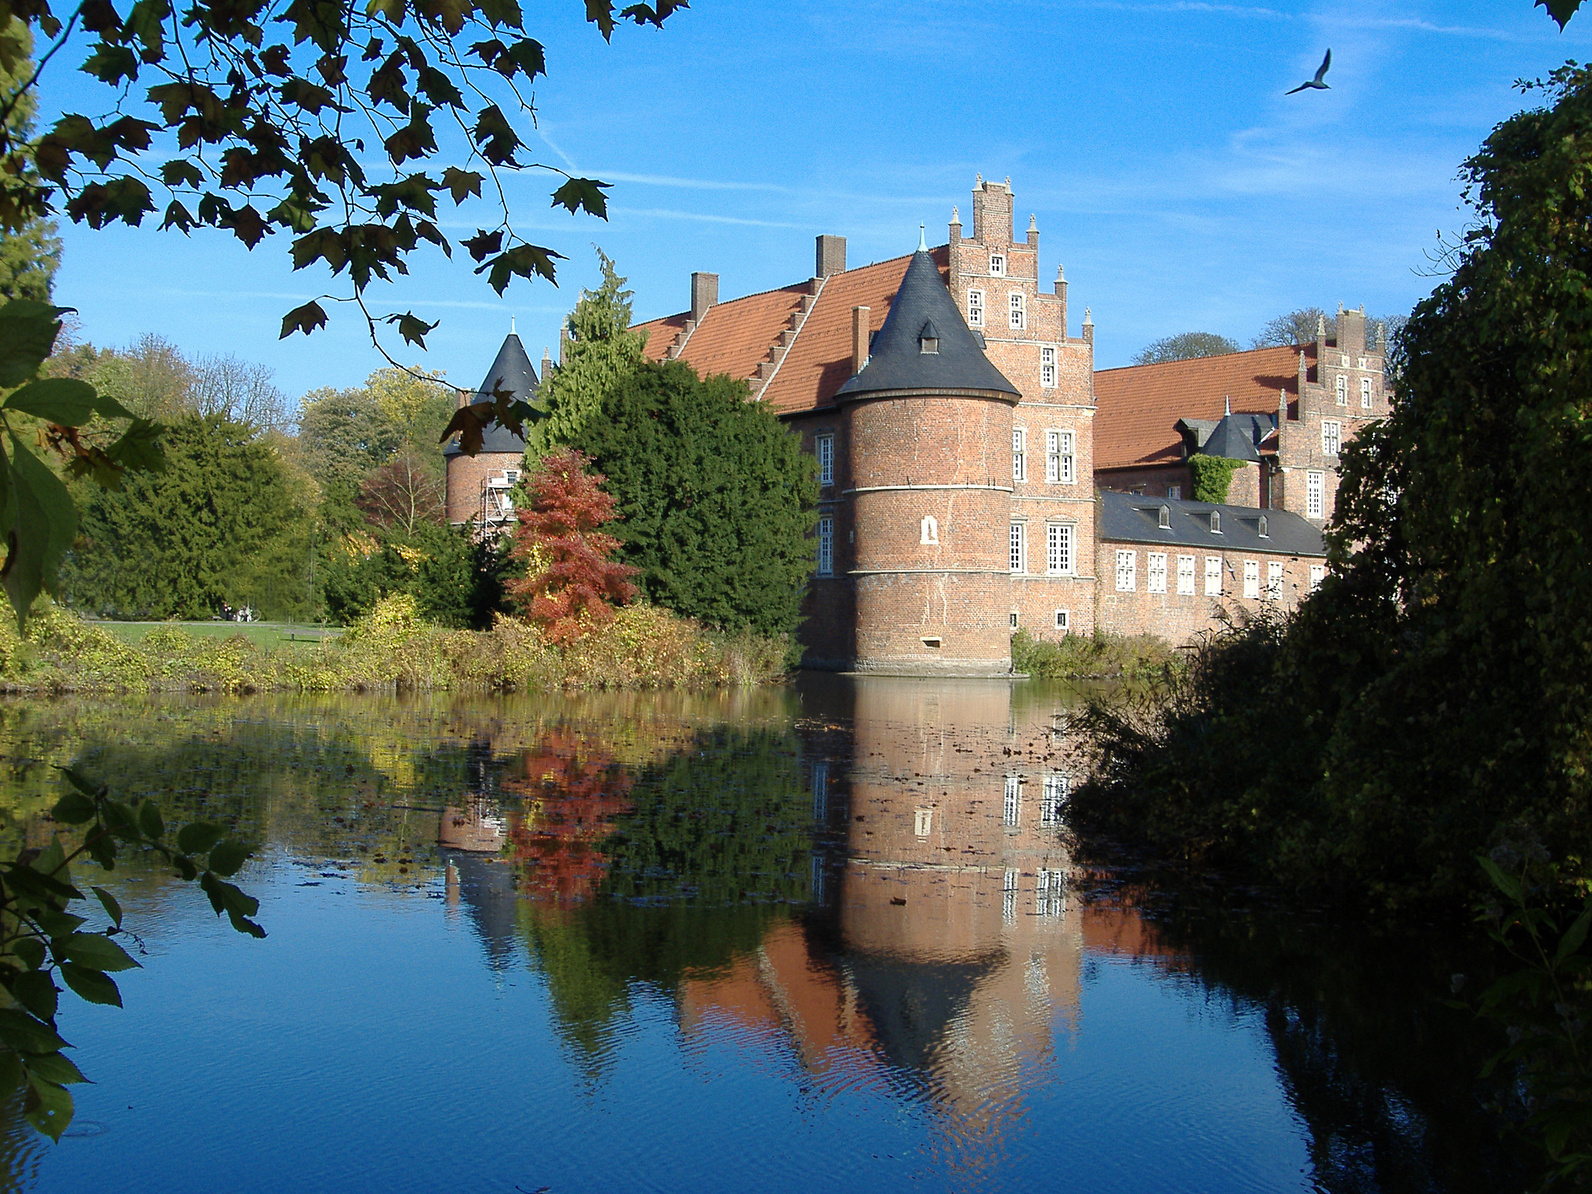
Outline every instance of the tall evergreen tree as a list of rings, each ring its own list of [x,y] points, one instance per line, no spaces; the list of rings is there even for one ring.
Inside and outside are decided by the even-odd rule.
[[[800,451],[800,441],[763,404],[749,401],[746,383],[721,376],[704,380],[681,361],[642,365],[607,395],[574,444],[606,478],[622,521],[613,529],[624,545],[619,559],[640,569],[635,582],[652,601],[716,627],[752,629],[764,635],[795,631],[813,558],[809,541],[818,493],[814,461]]]
[[[614,262],[597,248],[604,281],[595,291],[584,291],[568,319],[561,363],[542,383],[537,398],[547,417],[527,430],[527,459],[533,464],[556,447],[574,443],[607,394],[642,364],[646,335],[630,331],[632,292],[624,288],[626,279],[616,274]]]
[[[0,234],[0,297],[48,301],[51,297],[54,276],[60,264],[61,244],[54,221],[35,216],[26,220],[16,231]],[[18,88],[34,73],[32,29],[14,17],[10,19],[4,37],[19,43],[21,57],[10,70],[0,69],[0,95],[17,97],[4,123],[10,138],[16,141],[33,141],[37,104],[36,93],[31,89],[18,95]]]
[[[156,619],[211,617],[221,604],[252,605],[272,616],[303,616],[309,612],[309,534],[302,500],[274,449],[250,428],[218,416],[189,416],[172,425],[164,440],[167,466],[164,472],[129,474],[120,490],[92,490],[82,503],[81,536],[62,571],[62,593],[67,603],[82,611]]]

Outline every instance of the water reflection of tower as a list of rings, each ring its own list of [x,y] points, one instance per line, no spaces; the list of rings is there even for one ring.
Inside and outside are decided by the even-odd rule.
[[[1068,777],[1044,762],[1052,730],[1050,713],[1037,710],[1021,721],[1013,718],[1010,684],[984,681],[925,681],[868,677],[855,680],[855,762],[851,771],[847,855],[837,912],[842,967],[891,1062],[926,1075],[963,1133],[995,1131],[1018,1099],[1020,1069],[1050,1054],[1053,1025],[1077,1006],[1081,948],[1076,911],[1065,892],[1068,859],[1057,830]]]
[[[445,865],[448,903],[463,903],[486,950],[489,966],[495,970],[506,969],[514,959],[517,921],[515,879],[512,866],[506,865],[502,855],[509,827],[501,805],[490,740],[478,738],[471,741],[466,753],[465,786],[457,804],[444,806],[439,820],[438,841]]]

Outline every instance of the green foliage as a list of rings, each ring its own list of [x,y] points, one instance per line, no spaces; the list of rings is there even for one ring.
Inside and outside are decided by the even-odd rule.
[[[1097,630],[1092,635],[1068,634],[1055,641],[1035,639],[1025,630],[1018,630],[1011,638],[1013,671],[1044,679],[1120,679],[1137,683],[1160,678],[1170,668],[1181,666],[1177,654],[1162,640],[1149,636],[1126,637]]]
[[[1133,359],[1133,365],[1153,364],[1220,355],[1242,351],[1235,341],[1217,334],[1205,332],[1188,332],[1156,340],[1145,347]]]
[[[1244,465],[1243,461],[1194,453],[1186,462],[1191,474],[1193,482],[1191,498],[1195,501],[1221,504],[1227,501],[1232,477],[1235,472]]]
[[[1494,889],[1480,917],[1489,936],[1518,966],[1492,983],[1477,999],[1476,1012],[1505,1029],[1510,1043],[1487,1062],[1484,1076],[1499,1068],[1512,1073],[1526,1093],[1526,1126],[1545,1153],[1548,1165],[1544,1188],[1582,1184],[1592,1165],[1592,1041],[1587,1032],[1592,1009],[1592,957],[1584,950],[1592,919],[1592,898],[1566,899],[1563,869],[1549,860],[1539,844],[1506,843],[1478,860]]]
[[[745,383],[720,376],[704,380],[682,361],[642,365],[604,398],[600,417],[589,422],[573,446],[589,456],[617,501],[620,520],[614,531],[623,543],[620,560],[641,569],[635,581],[651,601],[712,626],[728,629],[747,627],[764,636],[793,633],[800,619],[800,605],[812,564],[808,535],[813,525],[817,491],[814,461],[800,452],[800,440],[760,403],[748,402]]]
[[[60,264],[61,244],[54,221],[35,216],[12,229],[0,232],[0,299],[21,298],[47,303],[52,296],[53,278]],[[32,30],[16,18],[7,17],[6,37],[18,44],[19,56],[9,68],[0,67],[0,96],[17,96],[3,122],[12,137],[24,142],[33,138],[37,101],[32,91],[17,94],[22,84],[34,71]]]
[[[182,880],[198,882],[218,916],[225,913],[237,931],[264,938],[265,931],[251,919],[258,911],[258,901],[227,881],[252,854],[252,848],[227,835],[223,826],[202,822],[190,823],[169,838],[160,809],[150,800],[128,803],[112,799],[107,788],[70,769],[62,769],[70,786],[51,811],[55,823],[69,827],[76,844],[68,848],[57,834],[43,850],[25,851],[12,862],[0,864],[0,982],[14,1003],[0,1012],[0,1082],[7,1090],[24,1085],[24,1112],[34,1127],[58,1140],[73,1117],[73,1101],[67,1086],[87,1080],[63,1051],[71,1046],[57,1032],[60,988],[57,979],[86,1002],[122,1006],[121,994],[112,974],[139,966],[117,940],[126,935],[121,908],[112,894],[97,886],[86,893],[74,885],[70,866],[82,857],[112,871],[123,846],[157,854]],[[103,913],[110,925],[102,930],[83,931],[88,916]],[[91,893],[96,907],[81,916],[71,910],[74,903],[86,903]]]
[[[583,429],[600,408],[605,397],[642,364],[646,335],[630,331],[632,292],[623,288],[626,279],[617,275],[613,261],[597,248],[604,281],[596,291],[584,291],[567,321],[561,362],[538,390],[537,401],[547,416],[528,429],[527,460],[536,461],[559,446],[576,443]]]
[[[11,232],[62,207],[71,219],[97,229],[116,223],[137,226],[160,211],[162,229],[210,228],[229,233],[251,249],[274,232],[288,236],[295,269],[321,265],[346,281],[367,326],[394,325],[407,343],[421,345],[433,326],[409,312],[372,313],[362,299],[370,283],[410,272],[410,259],[424,244],[453,256],[437,206],[478,204],[489,176],[537,166],[505,112],[532,110],[525,90],[546,70],[542,44],[526,32],[520,6],[485,0],[418,8],[392,0],[352,6],[300,5],[274,15],[205,0],[184,12],[182,27],[199,33],[193,46],[153,10],[101,8],[85,21],[77,41],[62,36],[64,20],[44,0],[14,10],[45,37],[77,48],[77,66],[106,89],[83,110],[108,113],[100,118],[68,112],[35,142],[20,127],[0,127],[0,227]],[[557,252],[515,235],[500,185],[500,218],[460,242],[500,294],[514,277],[553,279]],[[660,26],[681,4],[676,0],[617,8],[605,0],[588,0],[584,12],[607,39],[621,20]],[[559,172],[553,205],[606,216],[605,184]],[[317,298],[286,313],[282,336],[323,326],[329,315]],[[437,122],[464,135],[464,164],[427,172],[439,155],[456,156],[455,147],[439,148]],[[24,38],[0,39],[0,69],[20,76],[29,48]]]
[[[300,616],[311,608],[307,514],[276,451],[250,428],[218,416],[187,416],[171,426],[165,440],[167,467],[162,473],[132,475],[119,490],[94,490],[84,500],[80,541],[63,571],[63,597],[75,608],[101,614],[152,619],[210,617],[223,603],[254,606],[274,615]]]
[[[413,596],[422,617],[442,627],[484,629],[505,609],[504,578],[511,569],[501,547],[492,541],[477,541],[466,528],[421,523],[409,534],[398,528],[377,529],[369,535],[349,537],[329,555],[320,574],[324,598],[331,620],[344,624],[370,611],[383,599],[399,593]]]
[[[419,380],[403,369],[387,368],[372,373],[363,386],[341,390],[324,388],[305,394],[298,420],[297,454],[307,472],[325,489],[355,490],[371,473],[401,452],[407,452],[440,472],[443,464],[435,448],[456,408],[452,390],[442,384],[443,373],[428,374],[432,381]]]

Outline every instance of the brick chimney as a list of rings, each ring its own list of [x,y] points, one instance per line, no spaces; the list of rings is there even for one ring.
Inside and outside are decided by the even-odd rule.
[[[691,276],[691,301],[690,318],[699,325],[707,310],[718,303],[719,277],[716,273],[693,272]]]
[[[853,308],[852,333],[852,355],[853,375],[859,373],[868,359],[871,330],[870,320],[871,316],[870,308],[866,306],[857,306]]]
[[[846,272],[846,239],[840,236],[825,234],[816,236],[815,277],[824,278],[833,274]]]

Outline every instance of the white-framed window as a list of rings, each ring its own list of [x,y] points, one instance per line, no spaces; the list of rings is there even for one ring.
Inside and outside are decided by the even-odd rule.
[[[1309,591],[1314,592],[1319,588],[1324,580],[1326,570],[1324,564],[1312,564],[1309,568]]]
[[[1020,824],[1021,808],[1021,776],[1013,774],[1005,777],[1003,805],[1003,825],[1007,827],[1016,827]]]
[[[1322,425],[1322,450],[1324,455],[1335,456],[1339,455],[1341,444],[1341,423],[1334,420],[1323,420]]]
[[[914,812],[914,836],[922,838],[931,835],[933,811],[928,808],[916,808]]]
[[[984,292],[980,290],[969,290],[968,295],[968,323],[971,328],[983,328],[985,323],[985,299]]]
[[[1167,593],[1167,554],[1162,552],[1147,552],[1147,576],[1146,591],[1152,593]]]
[[[1075,434],[1072,430],[1057,430],[1046,432],[1046,481],[1052,483],[1073,484],[1076,477]]]
[[[1009,296],[1009,320],[1010,328],[1014,330],[1023,330],[1026,326],[1026,315],[1025,296],[1020,292],[1012,292]]]
[[[1136,587],[1136,552],[1132,550],[1124,550],[1118,549],[1116,553],[1116,590],[1120,592],[1133,592]]]
[[[1041,387],[1046,388],[1055,388],[1057,381],[1056,348],[1044,345],[1041,349]]]
[[[1206,556],[1204,567],[1204,592],[1206,596],[1219,597],[1222,593],[1223,571],[1223,562],[1220,556]]]
[[[924,517],[921,522],[921,534],[920,543],[926,545],[935,545],[939,544],[937,520],[934,516],[930,515]]]
[[[834,435],[821,435],[815,438],[815,450],[819,467],[819,481],[821,486],[829,486],[834,484]]]
[[[1046,529],[1047,572],[1054,575],[1070,574],[1074,568],[1073,539],[1074,529],[1072,525],[1057,523],[1048,523]]]
[[[1348,380],[1346,376],[1340,374],[1336,379],[1336,403],[1340,406],[1347,406],[1347,390]]]
[[[1220,512],[1213,509],[1210,513],[1210,529],[1213,534],[1221,534],[1220,519]]]
[[[834,519],[830,515],[818,519],[817,537],[816,570],[819,576],[833,575]]]
[[[1167,486],[1167,497],[1171,500],[1181,500],[1181,485],[1177,484],[1171,484]]]
[[[1360,389],[1362,409],[1372,409],[1372,383],[1369,377],[1361,379]]]
[[[1057,609],[1055,612],[1055,626],[1057,630],[1068,631],[1070,628],[1070,611],[1065,609]]]
[[[1267,561],[1266,598],[1273,601],[1280,600],[1282,595],[1284,565],[1278,561]]]
[[[1026,524],[1018,522],[1010,523],[1009,544],[1009,561],[1010,571],[1014,574],[1026,573]]]
[[[1323,471],[1311,470],[1306,472],[1306,495],[1307,517],[1317,519],[1324,517],[1324,487],[1325,475]]]
[[[1021,482],[1026,480],[1026,431],[1022,428],[1013,428],[1012,435],[1013,469],[1013,480]]]
[[[994,276],[1005,276],[1007,271],[1006,268],[1006,258],[1004,254],[998,253],[991,253],[989,261],[989,273]]]
[[[1044,775],[1040,820],[1041,826],[1054,826],[1062,822],[1069,791],[1069,777],[1056,771]]]
[[[1016,610],[1012,610],[1009,615],[1009,627],[1013,630],[1018,630],[1020,623],[1020,611]]]
[[[1196,557],[1188,555],[1179,555],[1177,559],[1177,594],[1182,595],[1195,595]]]
[[[1260,583],[1259,562],[1254,560],[1246,560],[1243,564],[1243,596],[1247,599],[1258,599],[1260,595]]]
[[[1010,922],[1015,918],[1016,899],[1019,871],[1014,868],[1007,868],[1003,880],[1003,920]]]
[[[505,480],[510,484],[514,484],[518,482],[520,478],[520,470],[516,469],[505,469],[504,474]]]

